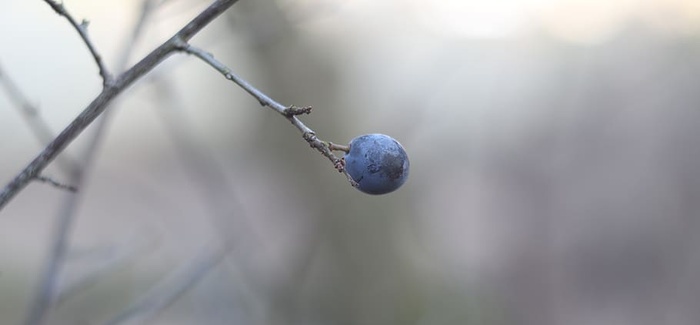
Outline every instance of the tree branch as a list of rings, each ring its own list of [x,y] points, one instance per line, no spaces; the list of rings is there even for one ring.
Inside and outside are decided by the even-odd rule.
[[[112,82],[112,78],[101,56],[94,46],[87,33],[87,27],[89,23],[86,19],[79,24],[65,8],[62,3],[58,3],[52,0],[44,0],[55,12],[64,17],[65,17],[76,30],[88,48],[98,67],[100,75],[103,80],[103,86],[106,87]]]
[[[333,163],[334,167],[340,172],[344,174],[352,186],[356,187],[357,183],[352,178],[345,170],[343,160],[334,155],[329,142],[318,139],[315,132],[298,119],[297,115],[310,113],[311,107],[284,106],[271,98],[232,72],[229,68],[219,61],[214,58],[211,54],[202,50],[183,41],[178,44],[180,50],[184,52],[195,56],[203,61],[221,73],[227,79],[235,83],[259,101],[262,106],[267,106],[283,116],[288,120],[302,133],[302,137],[308,142],[311,147],[319,152]]]
[[[102,92],[31,162],[0,192],[0,210],[31,181],[90,124],[107,108],[109,103],[135,81],[150,71],[173,53],[180,50],[181,43],[187,41],[227,9],[237,2],[237,0],[217,0],[167,41],[154,50],[132,67],[103,88]],[[46,0],[50,5],[55,2]]]
[[[29,101],[25,95],[0,65],[0,85],[4,88],[10,99],[12,101],[34,135],[39,141],[42,146],[46,146],[55,136],[48,124],[41,116],[38,108]],[[64,156],[59,156],[56,160],[58,167],[64,171],[69,176],[74,175],[81,166],[77,162]]]
[[[51,243],[44,267],[40,275],[38,286],[25,319],[25,325],[39,325],[45,322],[55,300],[59,277],[65,262],[65,256],[69,249],[69,238],[75,222],[77,209],[83,196],[82,192],[67,196],[57,216],[55,225],[51,234]],[[73,172],[71,182],[78,187],[82,187],[86,176],[92,167],[100,141],[104,133],[111,110],[106,112],[102,115],[94,134],[81,158],[82,167]],[[123,72],[136,40],[153,8],[153,0],[144,0],[140,16],[133,28],[131,40],[123,48],[117,68],[119,73]],[[99,270],[85,277],[85,281],[98,276]]]
[[[153,286],[137,300],[124,310],[113,318],[103,324],[114,325],[121,324],[134,319],[138,319],[135,323],[146,323],[169,306],[196,284],[206,275],[223,261],[231,247],[227,246],[213,248],[208,248],[191,259],[171,271],[162,279]]]

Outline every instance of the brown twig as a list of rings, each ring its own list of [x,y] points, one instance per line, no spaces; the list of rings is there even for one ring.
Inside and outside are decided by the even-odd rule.
[[[181,49],[181,43],[186,42],[227,9],[238,1],[236,0],[217,0],[213,3],[167,41],[159,46],[140,61],[103,88],[102,92],[46,147],[43,151],[6,185],[0,194],[0,210],[32,180],[89,125],[106,109],[113,99],[140,78],[149,72],[168,57]]]
[[[357,184],[345,170],[343,160],[334,155],[330,147],[328,142],[320,140],[317,136],[315,132],[298,119],[297,115],[308,113],[311,111],[311,107],[307,107],[285,106],[274,100],[231,71],[226,65],[214,58],[211,54],[189,44],[184,41],[179,44],[179,50],[197,57],[221,73],[227,79],[235,83],[259,101],[261,105],[272,109],[286,118],[302,133],[302,137],[307,141],[312,148],[316,150],[332,162],[334,167],[340,172],[344,174],[352,186],[357,186]]]
[[[331,151],[341,151],[347,153],[349,153],[350,149],[350,147],[346,145],[342,145],[333,143],[332,142],[328,142],[328,146]]]

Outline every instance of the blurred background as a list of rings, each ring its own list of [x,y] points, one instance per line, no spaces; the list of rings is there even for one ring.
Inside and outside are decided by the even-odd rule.
[[[411,178],[399,191],[383,196],[368,196],[352,188],[327,160],[311,149],[294,127],[199,60],[175,54],[123,94],[109,107],[109,118],[68,220],[72,194],[35,181],[0,212],[0,324],[22,324],[31,309],[60,226],[67,226],[68,248],[60,263],[47,324],[569,324],[700,324],[700,166],[700,2],[693,0],[352,0],[240,1],[190,42],[208,51],[253,85],[285,105],[313,105],[313,114],[301,117],[322,139],[344,144],[357,135],[378,132],[391,135],[403,144],[411,159]],[[56,135],[101,91],[101,80],[91,56],[71,26],[41,1],[0,0],[0,79],[13,81]],[[139,18],[143,1],[64,1],[66,8],[78,19],[89,19],[89,34],[112,72],[120,71],[124,50],[134,39],[128,67],[168,38],[210,3],[192,0],[156,1],[135,41],[132,31]],[[5,87],[0,92],[0,183],[6,184],[43,148]],[[95,122],[60,158],[81,163],[96,133]],[[71,180],[66,170],[53,163],[44,174],[58,180]]]

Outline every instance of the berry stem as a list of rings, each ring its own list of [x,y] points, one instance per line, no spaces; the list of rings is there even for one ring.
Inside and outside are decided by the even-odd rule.
[[[345,145],[341,145],[330,142],[327,142],[327,144],[328,148],[332,151],[342,151],[346,153],[347,153],[350,151],[350,147]]]
[[[344,174],[353,187],[358,185],[347,172],[344,167],[342,159],[334,155],[333,151],[340,151],[349,152],[349,147],[335,144],[320,140],[314,131],[303,123],[298,117],[298,115],[311,113],[311,107],[284,106],[253,86],[245,80],[232,72],[225,64],[219,61],[210,53],[207,52],[184,41],[177,44],[178,50],[196,57],[216,70],[220,73],[227,79],[233,82],[243,89],[256,99],[262,105],[270,108],[282,115],[288,120],[301,132],[304,139],[309,145],[320,153],[333,163],[335,169]]]

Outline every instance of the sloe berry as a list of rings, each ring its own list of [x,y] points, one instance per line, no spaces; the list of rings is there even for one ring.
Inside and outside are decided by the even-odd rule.
[[[407,180],[409,173],[409,159],[404,149],[398,141],[384,134],[366,134],[352,139],[349,144],[349,152],[345,154],[344,158],[346,171],[353,179],[358,184],[357,188],[364,193],[373,194],[385,194],[393,191],[399,188]]]

